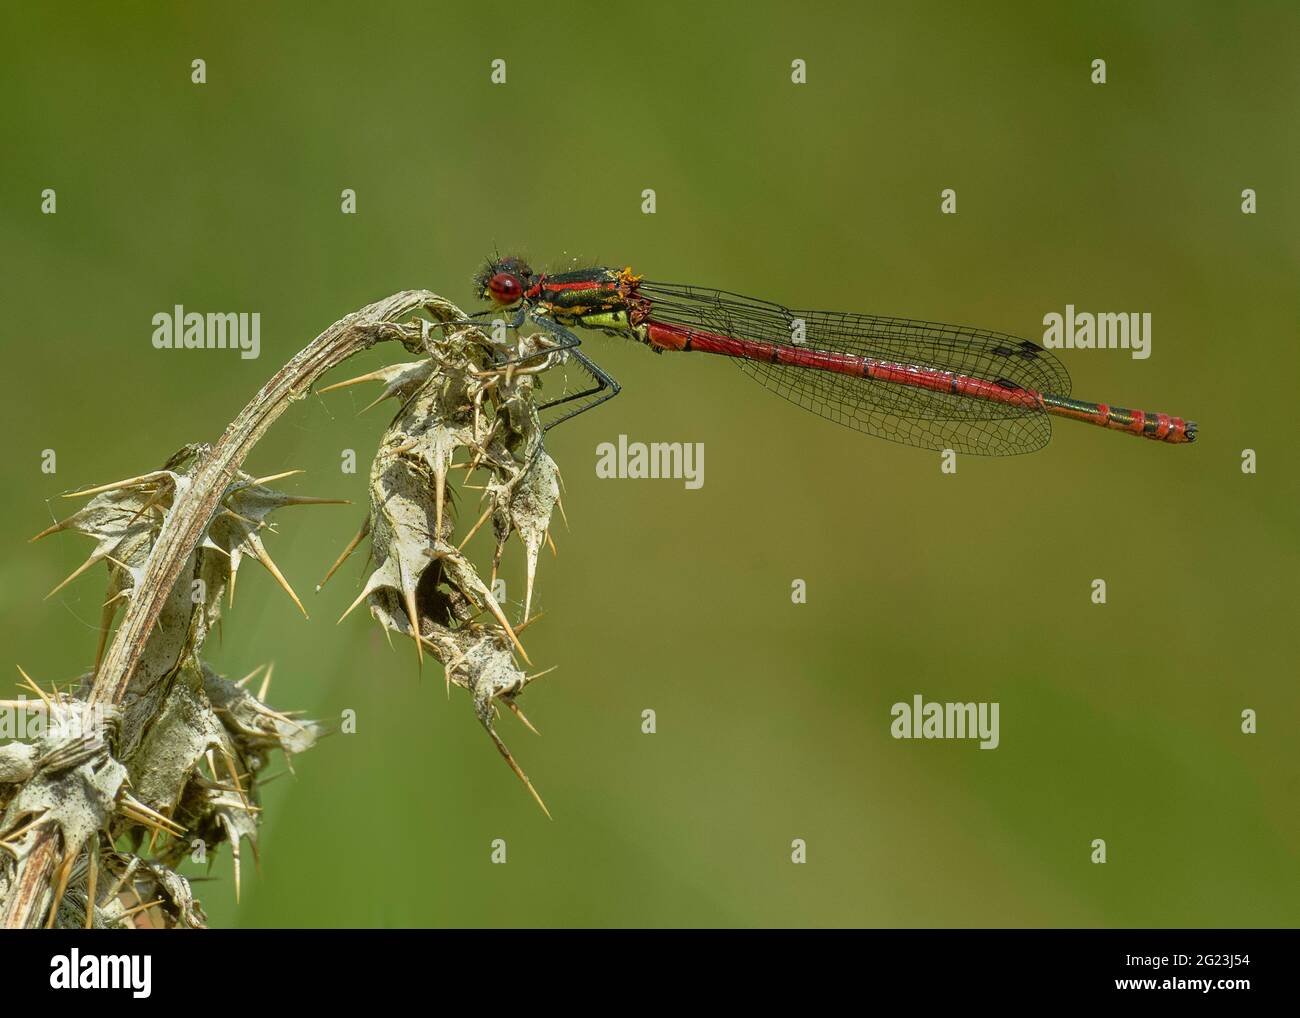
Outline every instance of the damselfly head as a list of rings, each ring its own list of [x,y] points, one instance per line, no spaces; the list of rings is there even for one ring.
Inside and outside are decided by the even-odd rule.
[[[533,273],[529,265],[520,258],[507,257],[491,260],[475,279],[480,299],[490,300],[501,306],[509,306],[519,302],[525,291],[531,284]]]

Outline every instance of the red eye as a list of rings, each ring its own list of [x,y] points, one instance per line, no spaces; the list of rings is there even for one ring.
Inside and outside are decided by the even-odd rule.
[[[523,289],[522,284],[518,277],[510,273],[498,272],[491,277],[488,284],[488,288],[493,300],[502,305],[508,305],[517,302],[522,295]]]

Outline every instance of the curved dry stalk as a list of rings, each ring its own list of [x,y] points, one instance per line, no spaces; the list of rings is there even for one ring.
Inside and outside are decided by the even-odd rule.
[[[84,706],[88,709],[121,706],[147,643],[182,572],[201,541],[225,493],[250,450],[288,406],[305,395],[317,379],[355,353],[387,340],[397,340],[413,351],[422,349],[420,326],[396,324],[398,320],[420,310],[441,323],[465,317],[458,308],[428,290],[403,291],[368,306],[334,323],[275,374],[242,410],[212,449],[200,451],[197,469],[175,491],[171,510],[166,514],[126,606],[124,617],[99,665]],[[0,925],[10,928],[38,926],[48,911],[52,923],[59,895],[53,882],[66,883],[80,850],[64,847],[57,823],[36,821],[32,843],[17,855],[14,873],[0,907]],[[103,809],[87,798],[85,816],[97,816]],[[107,757],[107,747],[100,743],[94,751]],[[82,789],[81,794],[90,797],[95,789]]]
[[[431,291],[402,291],[335,322],[272,377],[237,416],[210,453],[187,490],[178,496],[145,565],[148,582],[133,598],[100,668],[91,693],[91,703],[118,703],[122,699],[149,632],[158,619],[162,605],[228,485],[255,443],[291,403],[303,397],[319,377],[348,358],[382,340],[412,341],[410,333],[394,323],[394,319],[424,309],[441,322],[462,316],[458,309]]]

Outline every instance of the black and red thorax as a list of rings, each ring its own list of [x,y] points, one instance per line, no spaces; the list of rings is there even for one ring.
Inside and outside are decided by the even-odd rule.
[[[560,324],[601,330],[607,333],[646,342],[647,338],[643,325],[650,312],[651,302],[637,291],[641,279],[628,268],[591,267],[560,273],[533,273],[526,264],[516,259],[507,259],[490,265],[479,279],[482,296],[506,307],[521,302],[532,310],[544,312]]]
[[[774,359],[768,344],[745,344],[743,340],[732,341],[714,333],[652,320],[654,303],[640,288],[642,278],[629,268],[593,267],[552,274],[534,273],[519,259],[506,259],[490,266],[479,279],[484,296],[506,306],[520,302],[532,309],[542,311],[564,326],[592,329],[647,344],[656,350],[689,351],[696,348],[736,356],[750,356],[761,346],[763,359]],[[715,341],[713,346],[704,346],[701,341]]]

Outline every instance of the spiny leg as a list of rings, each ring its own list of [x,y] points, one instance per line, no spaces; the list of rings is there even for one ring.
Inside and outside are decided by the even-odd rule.
[[[609,400],[621,392],[621,385],[602,368],[580,350],[581,339],[568,329],[546,316],[534,314],[529,320],[554,336],[559,342],[551,350],[567,350],[594,380],[595,385],[587,389],[549,401],[538,406],[540,411],[591,397],[596,397],[586,404],[573,409],[545,425],[547,431]]]
[[[621,391],[621,385],[593,361],[576,349],[571,352],[597,383],[590,388],[566,397],[562,397],[539,406],[539,411],[586,398],[591,397],[590,401],[571,410],[545,425],[544,430],[549,431],[560,424],[570,420],[602,404],[618,395]]]

